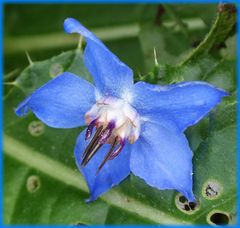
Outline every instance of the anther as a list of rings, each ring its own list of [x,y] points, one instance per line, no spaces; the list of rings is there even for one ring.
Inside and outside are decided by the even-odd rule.
[[[91,150],[93,148],[94,144],[98,138],[98,137],[101,132],[103,128],[103,126],[102,126],[100,127],[99,127],[94,135],[94,136],[88,145],[83,154],[82,157],[83,159],[86,155],[87,157],[87,155]]]
[[[99,143],[101,144],[105,144],[110,136],[111,136],[113,130],[115,126],[114,122],[110,122],[105,130],[102,131],[100,135]]]
[[[90,160],[96,153],[101,147],[104,143],[105,144],[111,135],[113,130],[115,126],[115,124],[114,122],[110,122],[107,127],[103,130],[102,131],[103,127],[101,125],[100,129],[99,127],[93,138],[87,147],[84,153],[83,154],[83,159],[81,163],[81,165],[86,166]]]
[[[91,159],[101,147],[103,144],[96,143],[95,147],[91,150],[89,154],[83,158],[81,165],[86,166]]]
[[[116,147],[117,141],[117,137],[115,137],[113,144],[112,143],[111,147],[109,151],[100,165],[97,171],[96,176],[102,168],[109,159],[109,157],[110,157],[112,152],[113,152],[115,145]]]
[[[121,140],[120,143],[119,147],[109,156],[108,160],[111,160],[115,158],[122,150],[125,145],[126,140],[125,142],[125,140]]]
[[[96,123],[96,119],[92,121],[89,125],[86,131],[85,138],[85,140],[87,140],[91,137],[93,129],[94,128]]]

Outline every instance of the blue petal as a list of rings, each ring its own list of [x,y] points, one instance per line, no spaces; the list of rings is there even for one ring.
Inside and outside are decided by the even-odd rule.
[[[88,202],[96,200],[98,197],[110,189],[114,186],[119,184],[122,180],[128,176],[130,172],[130,155],[128,145],[126,145],[119,155],[112,160],[107,161],[103,167],[97,175],[98,166],[99,167],[105,156],[110,149],[110,145],[105,145],[99,150],[85,167],[81,166],[82,155],[89,141],[85,141],[85,130],[79,136],[77,140],[76,146],[74,152],[75,157],[77,166],[84,176],[87,182],[90,192],[90,197],[88,200]]]
[[[133,173],[143,179],[149,185],[159,189],[174,189],[180,192],[190,201],[194,201],[195,199],[192,190],[192,152],[189,147],[188,142],[184,134],[179,131],[176,127],[169,128],[154,122],[147,121],[143,123],[140,137],[132,146],[131,153],[130,168]]]
[[[183,131],[189,126],[193,125],[201,119],[213,108],[220,102],[223,97],[228,95],[224,90],[217,88],[208,83],[195,81],[196,82],[186,82],[165,86],[153,85],[143,82],[136,83],[134,86],[134,96],[133,105],[138,111],[142,115],[150,113],[158,113],[158,120],[163,116],[170,118],[175,122],[180,130]]]
[[[72,18],[67,18],[64,23],[64,28],[67,33],[78,33],[85,37],[87,42],[87,45],[84,52],[84,58],[85,64],[93,77],[96,86],[103,95],[107,95],[119,97],[123,98],[126,97],[126,94],[129,94],[130,89],[133,84],[133,73],[131,69],[118,59],[95,35],[88,30],[76,20]]]
[[[91,107],[95,102],[95,89],[93,85],[79,77],[71,73],[66,72],[50,81],[38,89],[23,101],[15,110],[17,115],[20,116],[26,115],[29,109],[42,121],[47,125],[52,127],[59,128],[71,128],[80,126],[85,125],[84,115]]]

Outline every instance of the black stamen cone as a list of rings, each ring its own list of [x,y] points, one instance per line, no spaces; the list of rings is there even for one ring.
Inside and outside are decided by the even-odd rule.
[[[82,157],[83,161],[82,159],[81,165],[83,166],[86,166],[91,159],[97,152],[101,147],[104,143],[105,144],[111,135],[113,130],[115,126],[115,124],[114,122],[110,122],[107,127],[103,130],[103,126],[99,127],[96,132],[93,138],[90,142],[83,154]],[[91,131],[90,123],[88,130],[87,128],[86,137],[89,131],[90,133]]]
[[[108,160],[108,158],[109,158],[117,143],[117,137],[115,137],[114,141],[109,151],[100,165],[97,171],[96,176]]]
[[[95,147],[94,147],[88,155],[83,158],[81,165],[86,166],[90,160],[96,153],[101,147],[103,144],[96,143]]]
[[[85,150],[82,156],[82,158],[86,157],[87,155],[92,149],[94,145],[94,144],[98,138],[98,137],[100,134],[103,128],[102,126],[100,127],[99,127],[95,133],[94,137],[92,139]]]

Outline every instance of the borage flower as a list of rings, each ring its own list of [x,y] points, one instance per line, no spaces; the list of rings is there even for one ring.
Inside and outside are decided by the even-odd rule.
[[[65,72],[47,83],[33,93],[22,102],[16,110],[17,115],[21,116],[26,114],[29,109],[42,121],[48,126],[56,128],[73,128],[85,125],[88,126],[78,137],[74,153],[78,167],[86,179],[90,192],[89,202],[95,200],[102,194],[114,186],[118,184],[132,172],[144,180],[148,184],[159,189],[174,189],[180,192],[190,201],[196,200],[192,191],[192,152],[183,131],[188,127],[196,123],[202,118],[227,95],[224,91],[204,82],[186,82],[165,86],[154,85],[143,82],[133,83],[133,71],[118,59],[96,36],[74,19],[69,18],[64,21],[64,28],[67,33],[78,33],[85,37],[87,43],[84,53],[85,64],[94,79],[94,85],[71,73]]]

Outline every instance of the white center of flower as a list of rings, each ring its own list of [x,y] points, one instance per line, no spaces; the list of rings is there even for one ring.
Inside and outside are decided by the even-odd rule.
[[[114,126],[110,137],[107,143],[112,143],[113,139],[117,137],[120,142],[120,140],[124,141],[127,140],[131,143],[134,143],[138,139],[140,132],[140,118],[138,114],[134,108],[130,104],[123,100],[111,97],[104,97],[96,102],[89,111],[85,114],[86,124],[89,125],[94,121],[95,121],[94,125],[98,128],[102,126],[103,129],[108,127],[110,123]]]

